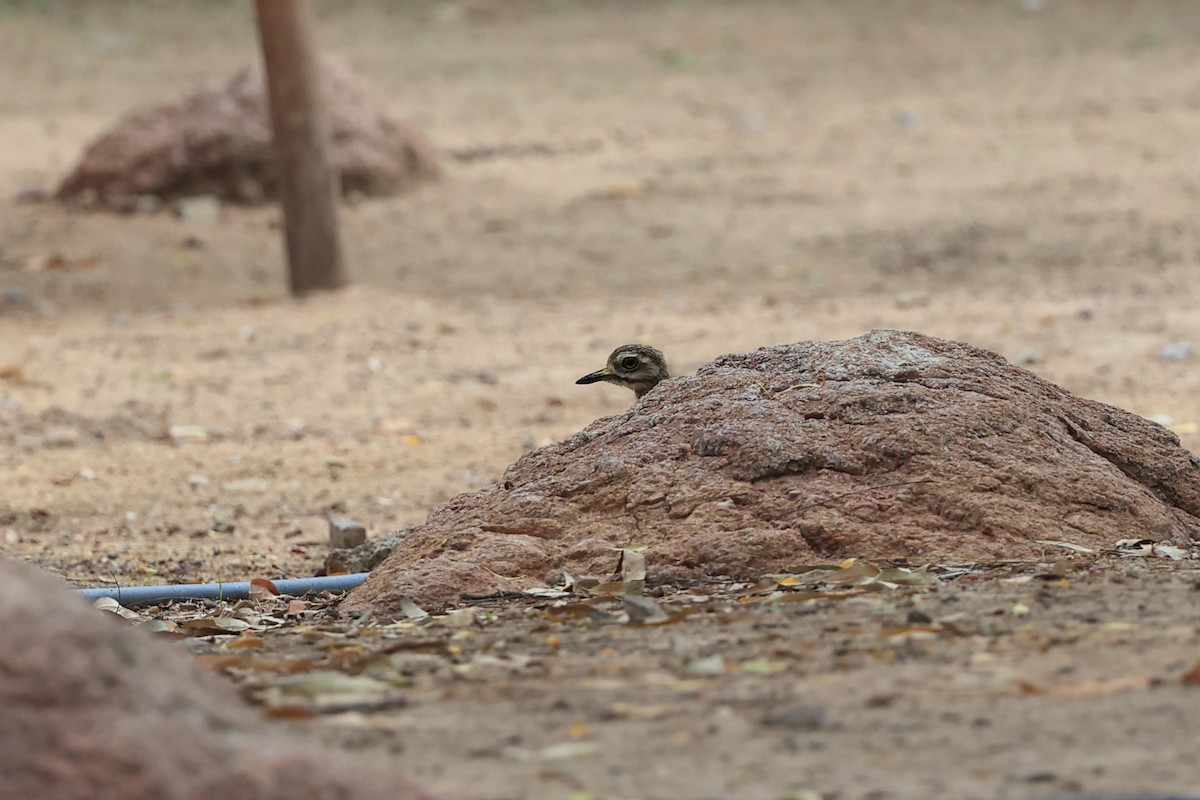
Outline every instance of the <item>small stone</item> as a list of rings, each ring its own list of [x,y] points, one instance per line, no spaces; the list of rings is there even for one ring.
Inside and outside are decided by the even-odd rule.
[[[933,618],[927,613],[919,609],[913,609],[908,612],[907,617],[907,622],[911,624],[930,624],[933,622]]]
[[[366,529],[364,525],[348,518],[332,514],[329,518],[329,536],[331,549],[346,549],[358,547],[366,542]]]
[[[41,187],[29,187],[19,191],[14,198],[16,203],[21,205],[30,204],[37,204],[46,202],[52,198],[52,193],[46,189]]]
[[[898,112],[893,116],[892,121],[895,126],[904,129],[909,129],[917,127],[920,123],[920,117],[916,112],[906,109]]]
[[[388,436],[395,435],[412,436],[416,435],[413,423],[405,419],[395,419],[384,417],[376,416],[374,420],[374,428],[378,434]]]
[[[220,518],[214,519],[214,520],[210,530],[217,533],[233,533],[236,529],[236,524],[231,520]]]
[[[192,444],[200,444],[208,441],[208,434],[206,430],[200,426],[184,425],[169,426],[168,434],[173,444],[177,445]]]
[[[1055,772],[1048,770],[1038,770],[1014,776],[1016,780],[1021,782],[1038,784],[1047,783],[1052,783],[1058,781],[1058,776]]]
[[[55,427],[46,431],[44,435],[44,442],[47,447],[72,447],[77,444],[79,436],[79,432],[74,429],[66,427]]]
[[[1191,357],[1195,348],[1191,341],[1183,340],[1169,343],[1162,346],[1157,354],[1158,359],[1165,361],[1182,361]]]
[[[824,707],[812,705],[797,705],[771,713],[762,719],[762,724],[766,726],[784,728],[795,731],[813,732],[833,728],[833,723],[828,711]]]
[[[194,488],[201,488],[210,485],[210,481],[205,475],[197,473],[190,473],[186,478],[188,485]]]
[[[234,493],[241,493],[258,494],[265,493],[270,488],[270,484],[266,479],[260,478],[246,478],[222,483],[222,489],[227,492]]]
[[[292,439],[298,440],[304,438],[306,431],[306,426],[304,420],[297,418],[292,418],[284,421],[284,435]]]
[[[894,299],[895,304],[897,308],[903,309],[928,306],[929,301],[929,297],[928,293],[919,291],[911,291],[897,294]]]
[[[768,124],[766,116],[762,113],[758,111],[752,111],[736,115],[733,120],[732,126],[735,131],[746,133],[761,133],[767,130]]]
[[[201,195],[193,197],[181,198],[174,203],[174,211],[181,220],[191,223],[209,224],[217,221],[220,210],[220,199],[213,195]]]
[[[334,549],[326,557],[324,566],[326,574],[370,572],[387,557],[396,547],[416,526],[412,526],[369,539],[364,544],[352,549]]]
[[[149,194],[145,194],[134,197],[131,204],[131,210],[136,213],[155,213],[161,211],[164,206],[162,199],[155,195]]]
[[[89,482],[96,480],[97,474],[91,468],[84,467],[79,470],[78,475],[81,479]]]
[[[1027,366],[1043,362],[1043,357],[1038,351],[1031,348],[1027,348],[1019,352],[1016,358],[1016,363],[1022,366]]]
[[[451,611],[444,615],[437,618],[435,622],[445,627],[449,628],[460,629],[472,627],[476,624],[478,616],[478,610],[473,607],[465,607]]]

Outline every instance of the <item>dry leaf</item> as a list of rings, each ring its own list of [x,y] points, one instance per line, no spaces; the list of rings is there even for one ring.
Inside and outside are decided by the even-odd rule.
[[[1054,684],[1042,686],[1026,681],[1020,681],[1018,685],[1021,693],[1027,695],[1040,695],[1066,697],[1088,697],[1101,696],[1120,691],[1145,689],[1153,683],[1153,677],[1146,675],[1129,675],[1107,680],[1094,680],[1068,684]]]
[[[272,596],[276,596],[280,595],[280,591],[272,581],[262,578],[255,578],[250,581],[249,596],[250,600],[261,600]]]
[[[1056,540],[1036,540],[1036,543],[1047,546],[1059,547],[1081,553],[1089,554],[1097,552],[1094,549],[1069,542]]]
[[[622,605],[631,623],[649,623],[668,620],[668,615],[657,602],[643,596],[627,595],[622,597]]]

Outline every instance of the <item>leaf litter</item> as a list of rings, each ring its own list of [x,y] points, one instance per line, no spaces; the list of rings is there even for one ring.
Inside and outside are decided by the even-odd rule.
[[[375,714],[405,707],[425,687],[542,679],[582,657],[582,667],[615,687],[629,685],[657,659],[667,697],[614,701],[605,715],[614,719],[657,719],[674,717],[706,682],[735,679],[767,681],[793,672],[830,633],[793,645],[721,645],[721,630],[779,617],[815,614],[845,603],[860,604],[859,622],[838,627],[838,661],[888,663],[927,657],[953,642],[993,642],[970,659],[981,670],[996,662],[993,650],[1040,651],[1057,639],[1027,630],[1039,605],[1036,593],[1069,588],[1068,578],[1104,556],[1074,552],[1057,562],[1006,561],[942,564],[920,564],[849,559],[836,563],[803,565],[750,582],[716,579],[678,587],[654,582],[647,565],[647,554],[637,549],[619,550],[610,577],[564,577],[561,585],[504,598],[476,599],[442,614],[429,614],[414,601],[405,605],[403,616],[390,622],[336,618],[336,597],[289,598],[272,595],[267,585],[243,602],[178,601],[121,615],[162,634],[191,639],[199,664],[221,673],[241,687],[245,697],[274,718],[330,718],[358,724],[345,715]],[[1150,673],[1059,682],[1015,675],[1009,684],[1019,696],[1084,697],[1149,688],[1162,680]],[[927,613],[949,586],[980,581],[1021,594],[991,612],[951,609]],[[594,742],[566,740],[541,748],[510,748],[499,756],[537,762],[588,754]],[[603,630],[647,637],[640,645],[590,649],[573,657],[579,637],[604,636]],[[1108,635],[1139,635],[1133,625]],[[1190,673],[1179,681],[1186,686],[1200,681]],[[658,628],[685,631],[679,634],[655,633]]]

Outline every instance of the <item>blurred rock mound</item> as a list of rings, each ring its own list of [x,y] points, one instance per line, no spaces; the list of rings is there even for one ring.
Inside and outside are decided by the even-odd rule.
[[[60,582],[26,564],[0,559],[0,702],[5,722],[0,728],[0,773],[3,777],[3,797],[49,800],[193,800],[204,796],[232,800],[295,800],[299,798],[359,798],[375,800],[433,800],[380,762],[350,755],[313,738],[295,735],[248,706],[229,684],[194,667],[190,655],[71,595]]]
[[[1043,540],[1060,540],[1102,551],[1131,536],[1185,543],[1200,536],[1200,463],[1169,430],[1134,414],[1078,397],[983,349],[908,332],[877,331],[851,340],[783,345],[718,358],[691,376],[665,381],[624,414],[596,421],[582,432],[524,456],[490,488],[453,498],[404,539],[367,582],[342,602],[343,612],[393,613],[406,596],[433,609],[462,598],[555,583],[563,571],[575,576],[607,573],[617,561],[613,548],[644,546],[651,582],[727,576],[748,580],[801,565],[847,557],[979,560],[1040,557]]]
[[[123,210],[138,208],[148,198],[167,200],[196,196],[215,196],[232,203],[255,204],[277,196],[267,103],[261,69],[243,69],[222,89],[197,92],[181,100],[132,112],[95,140],[55,192],[55,199],[77,205]],[[383,196],[395,194],[421,179],[437,177],[440,172],[435,150],[422,134],[388,114],[346,67],[333,58],[321,60],[320,77],[332,133],[332,161],[340,177],[342,195]]]

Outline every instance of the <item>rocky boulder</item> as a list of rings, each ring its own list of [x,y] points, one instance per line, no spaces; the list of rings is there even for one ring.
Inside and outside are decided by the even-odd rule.
[[[1200,537],[1200,461],[1166,428],[1121,409],[1080,398],[983,349],[908,332],[876,331],[851,340],[777,346],[718,358],[691,376],[664,381],[624,414],[597,421],[568,440],[541,448],[518,460],[493,487],[458,496],[438,509],[341,606],[347,613],[392,613],[405,595],[434,608],[454,603],[461,597],[522,589],[555,581],[561,572],[596,575],[610,571],[617,560],[612,548],[645,546],[650,579],[678,580],[720,576],[752,579],[793,566],[853,556],[972,560],[1035,557],[1045,549],[1038,541],[1052,538],[1102,550],[1129,536],[1181,542]]]
[[[50,577],[20,563],[0,559],[0,740],[0,768],[4,797],[49,800],[99,800],[227,798],[231,800],[317,800],[321,798],[374,798],[392,800],[429,800],[426,795],[386,769],[294,735],[255,714],[228,684],[192,668],[188,654],[89,606]]]
[[[181,100],[134,111],[94,141],[56,191],[55,199],[81,205],[126,210],[138,207],[139,199],[148,196],[164,200],[203,195],[238,203],[257,203],[277,196],[271,130],[261,69],[244,69],[222,89],[197,92]],[[371,196],[392,195],[422,178],[436,177],[440,170],[434,149],[420,133],[385,112],[358,79],[336,60],[322,59],[320,77],[332,134],[332,162],[340,178],[342,192]]]

